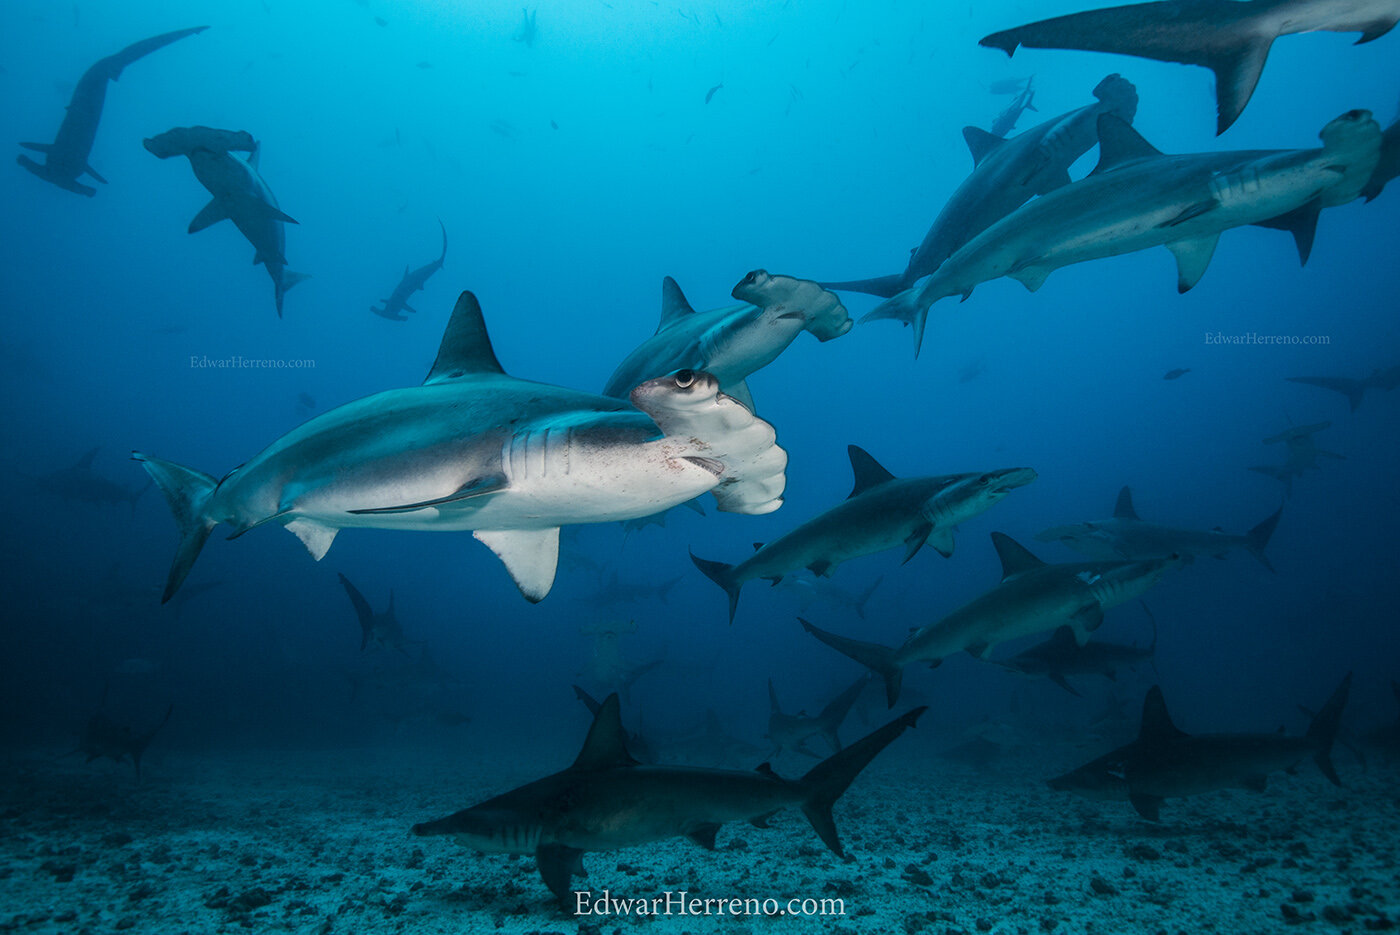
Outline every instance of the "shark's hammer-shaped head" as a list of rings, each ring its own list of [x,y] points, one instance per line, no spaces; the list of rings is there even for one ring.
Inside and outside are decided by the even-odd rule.
[[[1180,556],[1174,555],[1167,558],[1117,563],[1084,579],[1102,609],[1106,610],[1139,597],[1161,580],[1168,570],[1182,563]]]
[[[718,381],[709,373],[686,369],[641,384],[630,393],[631,402],[653,419],[666,437],[660,440],[665,455],[678,469],[698,465],[718,479],[713,491],[721,510],[751,514],[770,513],[781,505],[785,484],[786,452],[777,446],[775,429],[734,399],[720,392]]]

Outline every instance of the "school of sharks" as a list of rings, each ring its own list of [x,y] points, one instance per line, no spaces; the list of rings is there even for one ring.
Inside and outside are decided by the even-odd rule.
[[[1308,684],[1327,684],[1298,730],[1223,733],[1247,712],[1171,714],[1193,678],[1156,661],[1175,624],[1153,597],[1178,586],[1209,602],[1209,568],[1226,568],[1264,588],[1300,572],[1269,548],[1276,537],[1311,538],[1322,513],[1312,481],[1354,463],[1328,431],[1385,409],[1393,435],[1400,348],[1375,338],[1370,372],[1294,371],[1280,381],[1300,415],[1257,426],[1258,464],[1231,466],[1211,452],[1181,456],[1164,469],[1203,477],[1202,489],[1247,491],[1258,511],[1234,528],[1194,526],[1141,482],[1091,491],[1069,461],[965,460],[955,436],[936,437],[937,464],[917,461],[924,448],[831,419],[818,435],[786,432],[783,415],[838,394],[904,412],[910,433],[936,433],[937,398],[909,399],[834,361],[861,335],[917,373],[948,369],[954,322],[995,306],[1002,277],[1038,294],[1053,272],[1165,246],[1176,263],[1175,292],[1209,304],[1244,301],[1224,285],[1230,240],[1255,227],[1274,270],[1294,270],[1359,217],[1382,217],[1394,236],[1400,124],[1359,105],[1378,92],[1329,75],[1326,123],[1270,127],[1278,149],[1232,148],[1232,130],[1255,99],[1271,94],[1269,50],[1305,33],[1344,33],[1399,49],[1400,0],[1162,0],[1069,13],[977,36],[949,26],[934,41],[1037,73],[990,86],[987,126],[961,129],[972,170],[950,179],[918,245],[880,269],[845,268],[757,257],[725,275],[733,286],[723,301],[660,275],[660,314],[620,308],[637,343],[586,349],[612,372],[600,385],[556,385],[513,346],[498,357],[492,330],[532,299],[474,288],[475,262],[452,212],[424,213],[420,248],[404,249],[402,274],[346,314],[373,321],[386,345],[431,321],[446,322],[420,383],[379,383],[369,395],[298,399],[296,425],[269,435],[229,397],[180,430],[130,438],[127,474],[107,449],[74,443],[67,466],[44,472],[27,459],[24,482],[52,501],[144,518],[162,496],[177,530],[165,581],[133,581],[116,568],[103,587],[143,613],[179,614],[189,628],[212,595],[257,592],[264,566],[240,565],[282,526],[307,553],[277,567],[295,579],[335,573],[331,615],[361,660],[348,695],[396,724],[420,718],[453,738],[475,730],[484,715],[401,603],[418,578],[394,547],[378,553],[374,581],[333,564],[349,539],[396,536],[448,554],[485,547],[519,592],[518,606],[563,604],[591,651],[575,685],[529,685],[570,718],[583,706],[592,722],[549,774],[515,788],[462,789],[459,811],[399,815],[406,835],[449,838],[474,853],[531,858],[541,882],[532,912],[574,911],[586,856],[681,838],[714,852],[725,824],[767,825],[788,808],[801,814],[837,866],[851,847],[839,831],[843,799],[871,800],[859,777],[876,759],[908,768],[899,755],[939,717],[928,691],[955,657],[993,695],[1030,683],[1071,699],[1131,686],[1132,730],[1096,747],[1086,723],[1082,766],[1040,777],[1052,790],[1125,820],[1172,823],[1174,801],[1242,789],[1266,794],[1270,777],[1286,771],[1319,794],[1348,782],[1335,760],[1353,687],[1386,698],[1395,686],[1338,664]],[[171,183],[207,193],[177,219],[158,207],[128,229],[131,242],[185,225],[231,279],[247,266],[204,230],[236,232],[271,281],[271,302],[243,313],[289,329],[315,306],[319,282],[290,264],[319,235],[261,155],[265,143],[294,160],[297,144],[198,110],[130,141]],[[816,715],[783,700],[799,691],[790,675],[767,678],[767,726],[719,718],[721,677],[710,680],[715,702],[685,738],[656,728],[636,696],[664,697],[666,674],[686,662],[628,649],[681,604],[742,641],[759,631],[839,676],[802,687]],[[157,94],[142,71],[160,57],[216,40],[220,25],[178,28],[109,49],[78,77],[52,139],[28,126],[15,174],[61,210],[96,208],[126,181],[101,158],[115,146],[102,122],[111,100]],[[1149,106],[1148,83],[1175,80],[1160,64],[1204,66],[1214,74],[1215,147],[1188,154],[1135,128]],[[147,698],[149,718],[122,721],[105,691],[72,753],[133,764],[135,781],[151,782],[152,752],[183,717],[179,698]],[[519,55],[543,55],[550,41],[548,17],[526,8],[506,40]],[[822,223],[820,205],[746,205],[770,226]],[[1077,55],[1103,69],[1084,87],[1055,87],[1048,63]],[[1095,359],[1065,359],[1057,379],[1109,395]],[[693,95],[707,114],[742,92],[742,77],[728,73]],[[835,456],[849,463],[848,496],[806,485]],[[1151,378],[1155,392],[1173,391],[1202,377],[1199,358]],[[1114,640],[1098,631],[1115,618],[1151,621],[1151,641]],[[1037,411],[1049,430],[1095,418],[1092,402],[1077,412],[1050,405]],[[113,670],[124,685],[153,674],[161,663],[133,655]],[[625,548],[679,556],[683,572],[660,574]],[[894,612],[887,591],[928,581],[934,589]],[[237,464],[203,463],[214,437],[244,452]],[[1104,504],[1099,519],[1064,508],[1073,490]],[[755,374],[803,352],[811,363],[774,380]],[[967,553],[999,566],[999,574],[951,572]],[[621,524],[621,546],[579,538],[602,524]],[[1206,123],[1212,104],[1192,91],[1172,91]],[[1172,293],[1170,277],[1141,276],[1135,293]],[[616,243],[616,278],[647,277]],[[507,624],[508,610],[472,616],[475,633]],[[1397,754],[1394,728],[1369,735],[1365,745]],[[1069,332],[1077,323],[1062,299],[1043,303]],[[558,593],[566,575],[583,575],[593,591]],[[877,169],[880,145],[844,139]],[[541,353],[564,354],[543,326],[534,337]],[[475,175],[462,186],[512,186],[516,180]],[[1394,318],[1393,279],[1373,312]],[[1127,446],[1141,426],[1101,426]],[[219,551],[219,580],[200,577],[210,552]],[[880,245],[919,235],[877,228]],[[1054,520],[1028,529],[1021,507]],[[858,740],[847,722],[853,710],[866,722]],[[853,584],[840,569],[875,569]],[[308,359],[324,350],[299,332]],[[902,178],[912,201],[929,190]],[[566,316],[574,295],[549,300]],[[970,755],[1000,755],[981,739]],[[1050,100],[1081,102],[1055,115]]]

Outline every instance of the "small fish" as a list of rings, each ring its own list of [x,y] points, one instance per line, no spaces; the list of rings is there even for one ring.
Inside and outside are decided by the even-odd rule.
[[[298,393],[297,401],[300,406],[306,409],[312,409],[316,408],[316,403],[314,398],[309,394],[305,392]]]
[[[428,61],[424,60],[417,63],[416,67],[422,70],[428,70],[434,67],[432,63]]]
[[[1190,368],[1177,368],[1171,370],[1164,374],[1163,379],[1166,380],[1175,380],[1190,372]]]
[[[515,139],[518,135],[517,129],[510,123],[502,119],[496,119],[490,125],[490,129],[504,138],[509,139]]]
[[[552,130],[558,130],[559,126],[556,121],[550,119],[550,126]]]
[[[373,21],[379,26],[382,27],[387,27],[388,23],[385,18],[376,16]]]
[[[704,102],[707,106],[710,103],[716,92],[724,87],[723,82],[709,89],[705,96]]]

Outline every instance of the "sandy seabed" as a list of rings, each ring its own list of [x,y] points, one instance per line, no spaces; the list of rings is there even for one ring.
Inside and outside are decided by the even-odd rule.
[[[332,752],[249,752],[206,755],[152,751],[139,786],[129,765],[56,758],[50,752],[0,754],[0,933],[403,932],[609,933],[653,926],[675,932],[792,930],[899,933],[1241,933],[1386,931],[1400,925],[1400,764],[1373,761],[1365,770],[1338,752],[1345,788],[1330,787],[1311,765],[1271,777],[1268,792],[1226,791],[1166,804],[1160,826],[1141,821],[1126,803],[1095,803],[1048,790],[1041,779],[1086,757],[1015,759],[982,773],[910,751],[877,759],[837,805],[836,819],[851,859],[830,855],[796,809],[781,813],[766,830],[739,823],[723,828],[714,853],[681,839],[585,858],[590,876],[575,883],[620,898],[652,898],[685,891],[691,897],[839,900],[843,913],[794,918],[616,915],[573,918],[559,911],[528,858],[474,854],[442,838],[413,838],[407,829],[554,770],[563,764],[416,756],[412,751],[370,749]],[[779,763],[779,771],[792,776],[806,764]]]

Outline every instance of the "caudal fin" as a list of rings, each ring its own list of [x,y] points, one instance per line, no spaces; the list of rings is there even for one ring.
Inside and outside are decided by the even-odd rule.
[[[1338,733],[1342,713],[1348,698],[1352,674],[1349,672],[1313,720],[1307,732],[1306,736],[1317,748],[1313,758],[1322,772],[1334,785],[1342,785],[1331,761],[1330,755]]]
[[[729,599],[729,622],[733,624],[742,583],[735,580],[732,573],[734,566],[721,562],[702,559],[691,553],[690,557],[697,568],[703,572],[708,578],[725,590]]]
[[[895,651],[889,647],[839,636],[819,629],[803,618],[798,619],[804,630],[832,648],[865,666],[884,680],[888,707],[893,707],[897,702],[902,687],[902,666],[895,661]]]
[[[140,452],[132,452],[132,459],[141,462],[152,479],[164,494],[180,533],[180,539],[162,598],[163,604],[169,601],[183,583],[216,523],[207,517],[205,510],[217,483],[212,476],[174,463],[147,456]]]
[[[832,806],[856,777],[877,755],[906,729],[915,725],[927,708],[920,707],[910,711],[819,763],[798,781],[806,790],[807,794],[801,808],[814,829],[831,851],[839,857],[845,856],[832,816]]]
[[[310,274],[306,274],[286,269],[282,269],[280,276],[274,278],[276,310],[280,319],[283,313],[283,300],[286,292],[304,280],[311,278]]]
[[[837,291],[851,291],[878,296],[884,298],[890,298],[906,288],[909,284],[906,280],[904,274],[892,274],[884,276],[861,280],[818,283],[822,288]]]
[[[1283,507],[1281,506],[1273,514],[1248,531],[1245,544],[1246,549],[1272,573],[1276,571],[1264,551],[1281,517]]]
[[[862,592],[858,596],[855,603],[855,609],[857,614],[862,620],[865,619],[865,612],[867,603],[884,579],[882,575],[873,582]]]
[[[906,289],[883,302],[860,319],[861,323],[887,319],[900,321],[914,327],[915,357],[920,353],[927,317],[928,306],[923,299],[924,290],[917,286]]]

